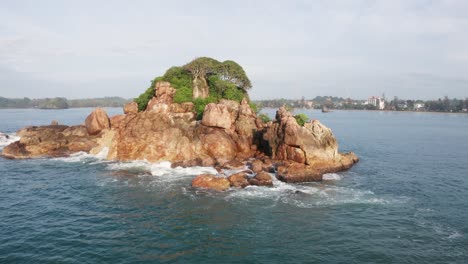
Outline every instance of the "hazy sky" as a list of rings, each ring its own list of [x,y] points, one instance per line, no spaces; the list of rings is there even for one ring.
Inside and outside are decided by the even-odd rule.
[[[196,57],[207,56],[220,60],[233,59],[244,67],[253,84],[251,96],[255,99],[314,97],[318,95],[328,95],[357,98],[366,98],[373,95],[397,96],[408,99],[450,97],[468,97],[468,1],[385,0],[377,1],[275,1],[167,1],[37,1],[1,0],[0,5],[0,96],[33,98],[62,96],[72,98],[112,96],[135,97],[147,88],[151,79],[162,74],[172,65],[182,65]]]

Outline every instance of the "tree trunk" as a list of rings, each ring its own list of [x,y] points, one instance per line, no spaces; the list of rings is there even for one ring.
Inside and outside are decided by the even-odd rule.
[[[199,98],[207,98],[209,95],[209,87],[205,78],[201,76],[199,77],[194,78],[193,83],[193,97],[194,99]]]

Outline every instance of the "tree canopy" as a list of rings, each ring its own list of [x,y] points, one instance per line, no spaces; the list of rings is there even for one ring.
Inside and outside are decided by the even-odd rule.
[[[225,99],[234,100],[239,102],[244,98],[249,99],[247,91],[253,87],[243,68],[237,63],[231,60],[227,60],[223,62],[207,57],[199,57],[181,67],[175,66],[168,69],[165,74],[152,80],[151,85],[147,90],[134,100],[138,105],[140,111],[143,111],[155,93],[154,90],[156,82],[161,81],[165,81],[170,82],[173,87],[176,88],[176,93],[174,96],[174,103],[193,102],[200,118],[206,104],[217,101],[220,99]],[[206,98],[194,98],[192,92],[197,81],[202,80],[209,89],[209,96]]]

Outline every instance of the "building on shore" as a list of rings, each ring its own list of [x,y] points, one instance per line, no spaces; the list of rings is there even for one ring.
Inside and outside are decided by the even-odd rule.
[[[371,96],[367,101],[368,104],[371,105],[375,106],[377,109],[382,110],[385,108],[385,102],[384,98],[383,98],[376,96]]]

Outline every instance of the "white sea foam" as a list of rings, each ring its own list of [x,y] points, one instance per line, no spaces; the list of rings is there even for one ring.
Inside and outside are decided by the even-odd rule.
[[[65,162],[76,163],[80,162],[81,163],[96,161],[101,162],[105,160],[109,151],[108,148],[103,148],[100,152],[95,155],[84,152],[80,152],[74,153],[69,156],[65,157],[53,158],[52,160]]]
[[[19,138],[15,133],[8,133],[10,134],[0,132],[0,149],[16,141],[20,140],[20,136]]]
[[[335,173],[327,173],[323,175],[323,180],[328,181],[337,181],[342,179],[341,176]]]
[[[462,234],[457,231],[454,231],[454,232],[450,234],[447,238],[450,240],[455,239],[457,239],[463,236]]]
[[[234,189],[224,198],[228,201],[249,200],[268,199],[275,203],[280,202],[303,208],[308,208],[348,204],[372,204],[381,205],[399,202],[395,199],[386,199],[378,196],[372,192],[367,190],[361,190],[345,187],[332,186],[321,183],[303,184],[292,184],[279,181],[273,176],[273,187],[267,187],[249,186],[243,189]]]
[[[107,165],[107,168],[111,170],[126,170],[137,169],[149,172],[154,176],[158,176],[164,179],[171,180],[190,177],[204,173],[217,174],[217,172],[214,168],[210,167],[197,167],[199,166],[185,168],[181,167],[171,168],[171,163],[167,161],[156,163],[151,163],[147,161],[141,160],[126,162],[121,162],[111,163]]]

